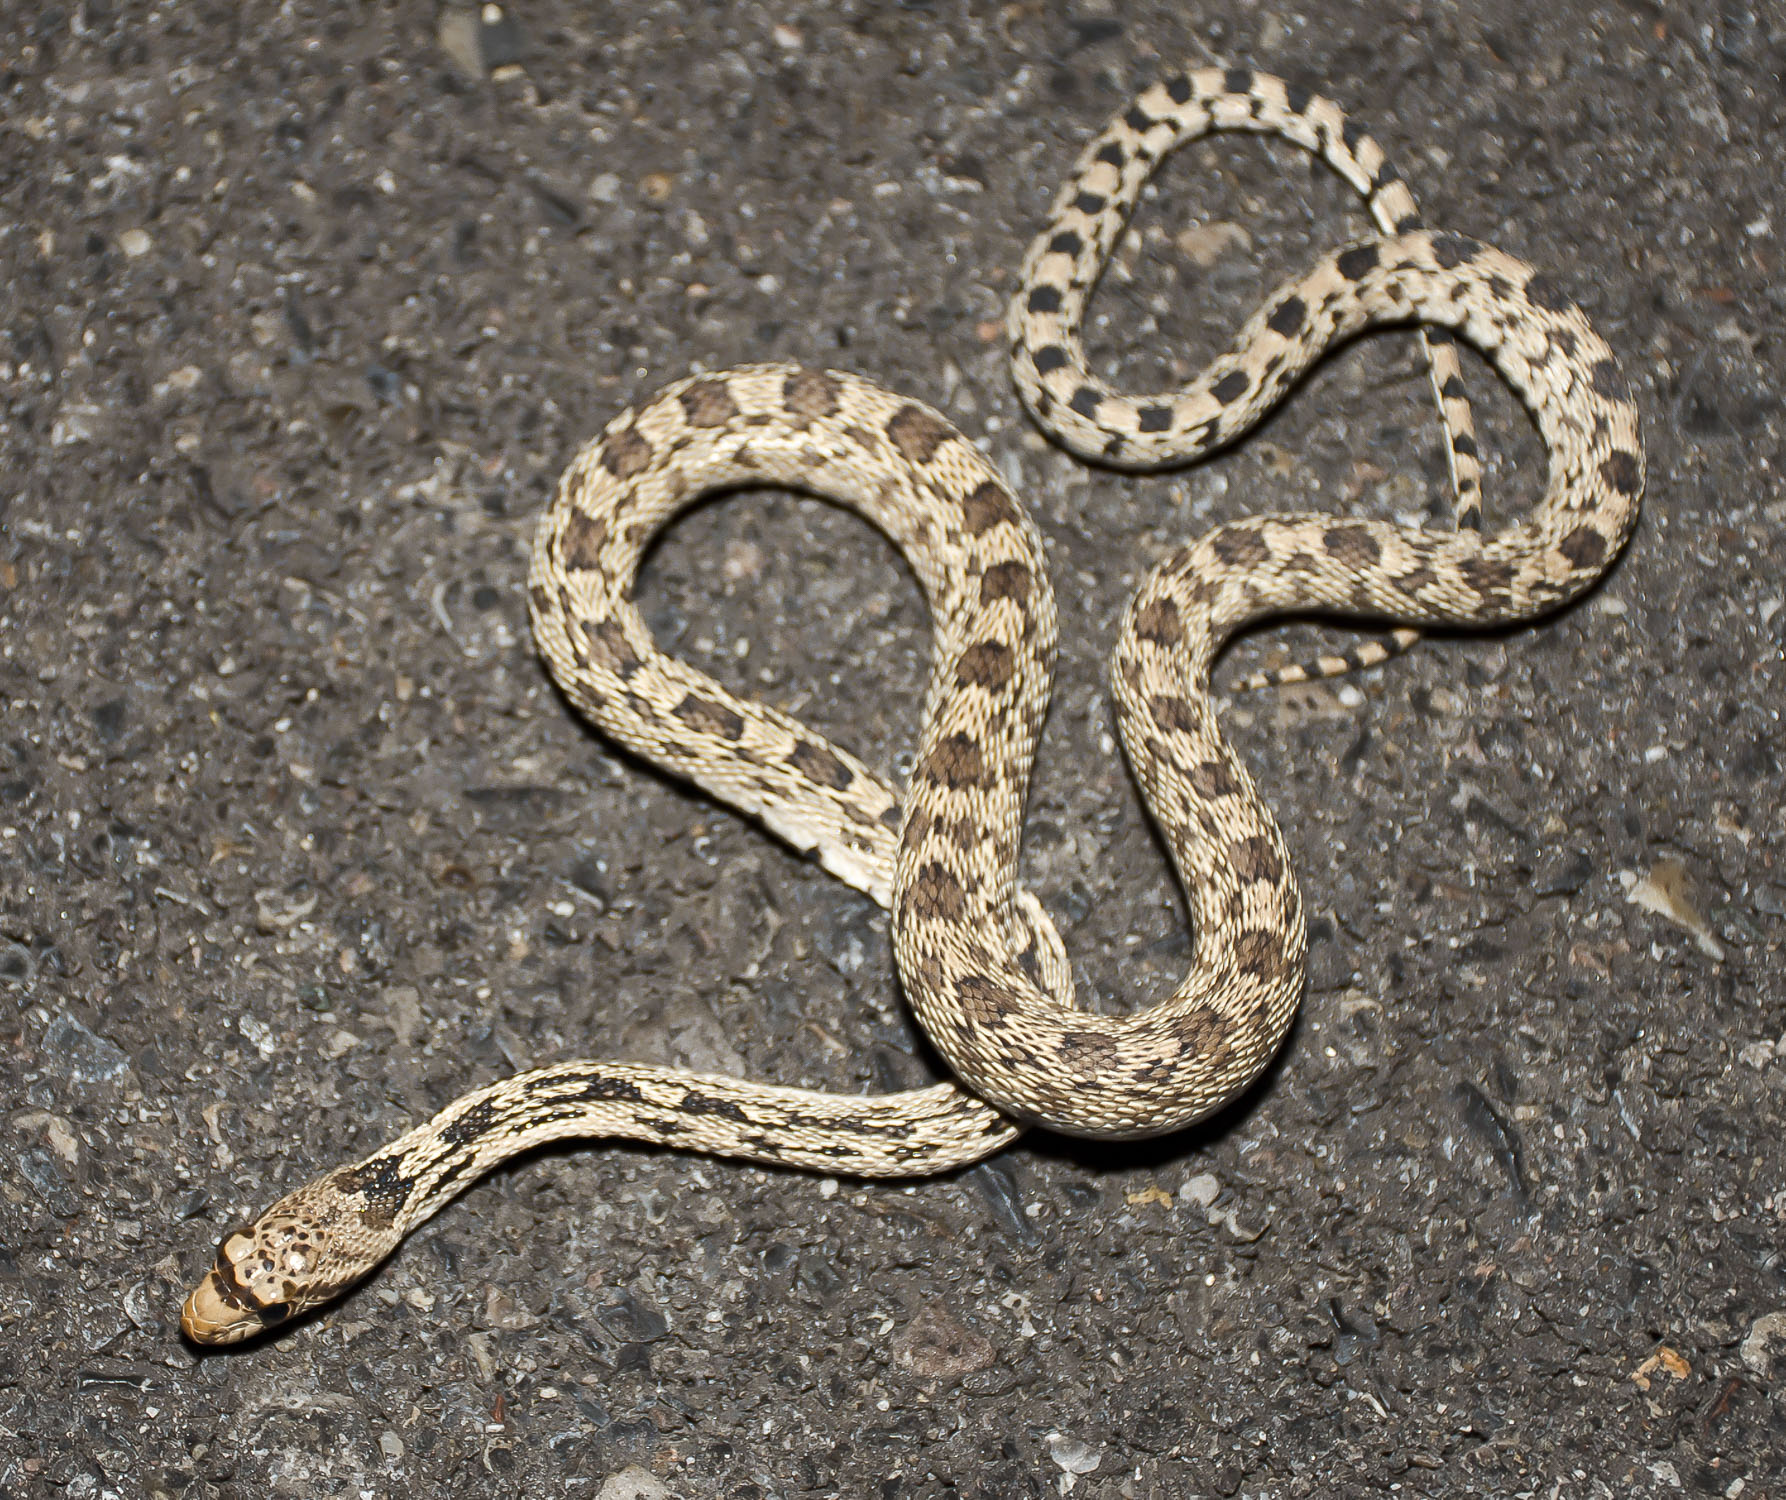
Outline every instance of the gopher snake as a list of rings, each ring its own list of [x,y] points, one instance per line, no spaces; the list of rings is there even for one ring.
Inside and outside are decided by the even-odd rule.
[[[1185,889],[1196,940],[1187,977],[1168,997],[1126,1018],[1075,1010],[1069,964],[1055,927],[1014,877],[1025,794],[1051,682],[1056,614],[1036,528],[986,458],[939,414],[857,376],[766,364],[685,379],[616,419],[572,461],[536,537],[529,589],[537,643],[568,697],[610,737],[750,815],[891,910],[899,975],[917,1016],[961,1082],[874,1098],[836,1096],[658,1067],[580,1060],[539,1069],[477,1090],[371,1156],[300,1189],[222,1241],[214,1267],[184,1305],[183,1330],[201,1343],[233,1343],[332,1298],[378,1264],[408,1232],[498,1161],[551,1139],[606,1135],[833,1173],[899,1177],[957,1168],[1007,1145],[1029,1121],[1093,1138],[1149,1136],[1193,1123],[1242,1091],[1281,1044],[1301,988],[1305,941],[1301,901],[1281,835],[1245,769],[1222,740],[1208,693],[1211,659],[1233,631],[1265,616],[1312,609],[1417,626],[1500,624],[1547,612],[1589,587],[1621,549],[1635,521],[1643,474],[1636,415],[1610,352],[1577,308],[1528,266],[1460,235],[1412,230],[1413,204],[1378,149],[1325,101],[1254,73],[1204,71],[1150,89],[1088,148],[1029,255],[1009,320],[1018,389],[1039,422],[1076,453],[1120,466],[1155,467],[1203,454],[1249,429],[1330,346],[1369,327],[1408,322],[1456,332],[1484,353],[1531,410],[1549,452],[1549,486],[1528,520],[1486,537],[1314,514],[1254,517],[1222,526],[1150,573],[1129,604],[1111,669],[1123,745]],[[630,597],[643,549],[672,516],[715,489],[762,484],[794,486],[853,508],[892,537],[919,578],[934,620],[934,661],[915,768],[903,799],[868,767],[782,711],[743,699],[657,648]],[[1224,354],[1188,389],[1161,398],[1125,398],[1087,372],[1076,332],[1085,303],[1150,170],[1180,139],[1223,127],[1276,131],[1322,154],[1365,194],[1385,236],[1348,246],[1273,295]],[[1432,350],[1465,518],[1474,514],[1477,467],[1453,349],[1440,340]]]

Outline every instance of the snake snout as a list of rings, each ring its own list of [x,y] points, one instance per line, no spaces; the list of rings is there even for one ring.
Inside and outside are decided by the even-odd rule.
[[[249,1339],[287,1319],[292,1310],[289,1304],[275,1304],[265,1307],[249,1305],[230,1286],[226,1278],[214,1269],[193,1289],[182,1307],[181,1330],[184,1336],[196,1343],[209,1346],[229,1345]]]
[[[186,1299],[181,1312],[181,1332],[193,1342],[210,1346],[234,1344],[253,1337],[287,1320],[297,1309],[291,1301],[267,1300],[254,1290],[254,1227],[245,1225],[226,1234],[219,1245],[214,1264]]]

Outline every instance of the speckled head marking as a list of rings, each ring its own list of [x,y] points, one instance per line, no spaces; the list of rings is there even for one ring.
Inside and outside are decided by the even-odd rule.
[[[390,1254],[401,1238],[388,1205],[408,1196],[407,1184],[381,1195],[368,1189],[367,1163],[341,1169],[281,1199],[255,1223],[231,1230],[220,1241],[212,1268],[188,1296],[181,1313],[181,1332],[196,1342],[209,1345],[236,1343],[255,1337],[337,1297]]]
[[[1476,469],[1450,332],[1475,344],[1531,409],[1550,456],[1549,487],[1529,517],[1489,536],[1314,514],[1252,517],[1222,526],[1149,572],[1131,600],[1111,664],[1118,721],[1138,781],[1186,892],[1195,939],[1182,981],[1130,1016],[1114,1018],[1079,1011],[1060,934],[1016,876],[1023,807],[1051,684],[1056,610],[1036,527],[988,460],[941,415],[858,376],[768,364],[697,375],[624,412],[571,462],[536,536],[528,589],[538,647],[565,692],[608,736],[752,817],[891,910],[895,957],[915,1014],[960,1081],[872,1099],[816,1093],[639,1065],[578,1059],[484,1086],[373,1155],[283,1199],[254,1225],[225,1236],[214,1268],[187,1301],[182,1327],[199,1342],[234,1342],[326,1300],[365,1274],[410,1230],[497,1161],[551,1139],[605,1135],[835,1173],[895,1177],[947,1170],[1001,1149],[1031,1120],[1077,1135],[1130,1138],[1173,1130],[1211,1113],[1247,1087],[1281,1043],[1301,991],[1306,937],[1300,896],[1283,838],[1246,770],[1224,742],[1209,691],[1209,664],[1228,634],[1266,615],[1313,609],[1413,626],[1507,623],[1550,610],[1593,584],[1631,534],[1644,474],[1635,412],[1609,350],[1558,286],[1484,244],[1418,228],[1408,193],[1373,143],[1326,101],[1256,72],[1176,75],[1142,95],[1087,151],[1028,258],[1010,318],[1018,389],[1046,430],[1086,457],[1140,467],[1186,460],[1245,431],[1333,343],[1379,323],[1428,323],[1463,512],[1473,512]],[[932,608],[934,660],[914,772],[901,794],[854,756],[779,709],[744,698],[658,648],[631,598],[643,550],[673,516],[708,492],[751,482],[795,485],[850,507],[886,531],[910,562]],[[1180,138],[1223,128],[1276,130],[1326,158],[1364,194],[1384,236],[1333,253],[1269,299],[1228,352],[1184,392],[1132,399],[1086,371],[1076,335],[1084,304],[1149,170]]]

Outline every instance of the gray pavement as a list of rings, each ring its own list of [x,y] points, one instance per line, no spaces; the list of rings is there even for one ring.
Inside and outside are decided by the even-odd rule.
[[[13,4],[0,26],[0,1474],[4,1496],[1180,1497],[1786,1495],[1786,826],[1782,789],[1786,19],[1745,4],[839,4],[525,4],[504,15],[423,5]],[[1187,951],[1178,896],[1113,743],[1102,660],[1141,572],[1216,521],[1274,507],[1421,514],[1443,494],[1443,464],[1415,340],[1393,333],[1339,354],[1235,453],[1163,478],[1097,474],[1039,441],[1011,394],[996,329],[1019,256],[1081,142],[1167,68],[1232,61],[1281,73],[1336,97],[1385,144],[1430,218],[1554,272],[1620,353],[1647,423],[1649,498],[1631,550],[1593,598],[1537,628],[1441,639],[1354,681],[1234,700],[1224,721],[1283,820],[1312,912],[1310,988],[1284,1056],[1243,1103],[1183,1139],[1098,1150],[1034,1135],[980,1170],[910,1186],[843,1183],[601,1143],[527,1158],[471,1190],[340,1307],[267,1344],[203,1358],[177,1335],[177,1302],[225,1227],[487,1080],[566,1055],[636,1057],[855,1092],[920,1082],[932,1066],[899,1002],[882,914],[750,825],[607,747],[558,698],[531,650],[522,586],[530,530],[564,460],[611,415],[691,368],[776,357],[858,370],[942,408],[991,452],[1041,518],[1062,605],[1063,661],[1025,843],[1025,877],[1059,918],[1086,992],[1115,1007],[1175,982]],[[914,740],[928,645],[917,587],[865,525],[808,499],[754,494],[702,509],[653,554],[643,600],[672,648],[897,771]],[[1364,226],[1344,188],[1289,147],[1223,138],[1173,160],[1095,307],[1094,354],[1132,388],[1193,374],[1281,278]],[[1518,409],[1475,362],[1493,515],[1510,516],[1541,484],[1542,455]],[[1221,678],[1349,636],[1304,625],[1242,642]]]

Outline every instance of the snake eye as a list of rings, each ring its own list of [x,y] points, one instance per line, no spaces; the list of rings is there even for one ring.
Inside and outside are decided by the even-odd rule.
[[[278,1302],[269,1304],[259,1310],[258,1315],[264,1327],[271,1327],[288,1320],[292,1315],[294,1310],[291,1302]]]

